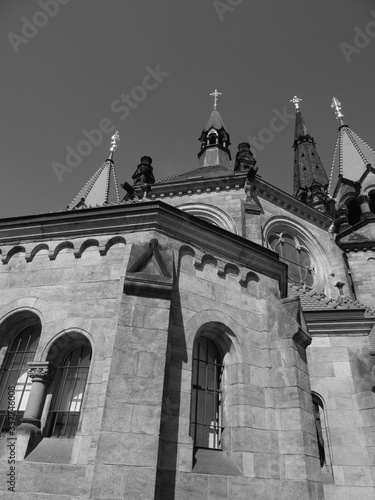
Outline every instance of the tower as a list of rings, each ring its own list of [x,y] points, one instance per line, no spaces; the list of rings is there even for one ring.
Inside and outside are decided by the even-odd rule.
[[[305,124],[298,104],[303,100],[295,96],[291,101],[295,105],[296,111],[295,131],[293,147],[294,149],[294,196],[308,205],[324,212],[329,212],[329,206],[327,196],[328,178],[316,149],[316,145]]]
[[[340,124],[330,174],[329,189],[336,201],[336,216],[335,223],[337,231],[348,230],[352,231],[354,226],[365,219],[374,219],[373,213],[370,209],[370,204],[374,207],[375,193],[372,187],[375,181],[375,151],[353,131],[349,126],[344,123],[344,116],[341,111],[341,103],[334,96],[332,104],[336,117]]]
[[[201,148],[198,154],[198,167],[219,166],[229,167],[231,158],[231,154],[229,148],[230,144],[230,138],[219,112],[217,109],[217,97],[222,94],[215,90],[212,94],[214,97],[214,103],[213,110],[207,123],[201,134],[199,140],[201,144]]]

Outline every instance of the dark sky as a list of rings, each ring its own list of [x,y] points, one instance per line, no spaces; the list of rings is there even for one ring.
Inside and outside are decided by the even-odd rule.
[[[338,126],[330,106],[333,94],[341,101],[346,123],[375,149],[375,104],[374,81],[375,29],[375,2],[368,0],[191,0],[62,0],[65,6],[52,0],[0,0],[0,59],[2,63],[0,105],[0,134],[2,177],[0,185],[0,217],[63,210],[107,157],[111,133],[92,137],[96,143],[76,158],[76,165],[58,179],[52,164],[66,165],[67,147],[77,152],[78,143],[86,139],[83,130],[90,131],[104,124],[119,131],[121,140],[114,156],[119,183],[129,181],[142,155],[151,155],[156,179],[195,167],[199,148],[198,138],[212,110],[212,98],[209,94],[216,88],[221,92],[218,108],[231,137],[233,158],[239,142],[255,137],[262,148],[256,155],[260,176],[288,192],[292,191],[294,119],[289,118],[295,107],[288,101],[296,94],[302,98],[301,109],[306,123],[317,144],[318,151],[328,173],[332,159]],[[271,123],[278,129],[271,135],[264,131]],[[130,107],[120,101],[130,95]],[[159,69],[159,77],[146,77]],[[284,123],[276,118],[278,114],[284,114]],[[366,30],[371,36],[358,36]],[[342,42],[347,43],[345,56]]]

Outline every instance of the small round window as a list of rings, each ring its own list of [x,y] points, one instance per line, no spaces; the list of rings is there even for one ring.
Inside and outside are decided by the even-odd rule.
[[[269,238],[269,245],[271,249],[277,252],[280,256],[282,261],[288,264],[288,275],[289,279],[300,284],[302,282],[308,286],[313,286],[314,282],[314,275],[315,271],[313,262],[309,252],[296,237],[284,232],[273,233]]]

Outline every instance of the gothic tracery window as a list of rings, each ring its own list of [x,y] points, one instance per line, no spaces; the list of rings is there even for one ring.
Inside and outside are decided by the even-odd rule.
[[[221,449],[222,419],[222,374],[223,370],[222,357],[216,345],[210,340],[202,336],[197,339],[194,344],[193,357],[193,371],[191,407],[190,432],[195,446],[199,447],[215,449]]]
[[[309,286],[313,286],[314,282],[315,267],[309,251],[307,249],[297,237],[285,232],[278,232],[272,234],[269,238],[269,244],[270,248],[278,253],[282,261],[288,264],[288,275],[289,279],[300,284],[301,282]]]

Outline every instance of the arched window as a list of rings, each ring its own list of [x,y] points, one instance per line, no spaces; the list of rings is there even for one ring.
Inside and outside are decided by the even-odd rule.
[[[75,435],[78,425],[82,404],[83,397],[86,385],[91,358],[91,349],[90,345],[86,344],[77,347],[70,351],[66,357],[63,363],[59,368],[57,387],[55,393],[49,417],[48,430],[48,435],[58,437],[70,437]]]
[[[330,456],[329,449],[329,443],[328,428],[326,414],[322,398],[316,393],[312,393],[312,398],[315,421],[320,462],[321,467],[325,469],[328,472],[332,472]]]
[[[221,449],[222,419],[222,386],[221,388],[223,367],[221,354],[215,344],[207,338],[202,336],[197,339],[194,344],[193,355],[192,388],[190,430],[194,445],[198,447],[217,449]]]
[[[350,225],[353,225],[359,222],[361,217],[361,209],[357,202],[357,199],[352,199],[352,200],[348,202],[347,206],[348,212],[348,221]]]
[[[32,383],[27,373],[27,363],[34,360],[35,353],[38,345],[41,329],[39,325],[33,325],[25,328],[16,337],[7,351],[2,366],[0,374],[0,432],[8,432],[9,422],[11,420],[12,426],[19,425],[20,420],[23,416],[30,393]],[[14,395],[14,407],[12,407],[12,414],[8,415],[9,404],[13,399]]]
[[[288,264],[288,278],[298,283],[302,282],[309,286],[313,286],[314,282],[315,267],[310,254],[307,249],[303,246],[298,238],[285,232],[278,233],[275,233],[270,236],[268,241],[271,249],[277,252],[280,256],[282,261]]]
[[[368,195],[369,195],[369,207],[371,212],[374,213],[375,213],[375,191],[373,190],[371,191],[370,191]]]

